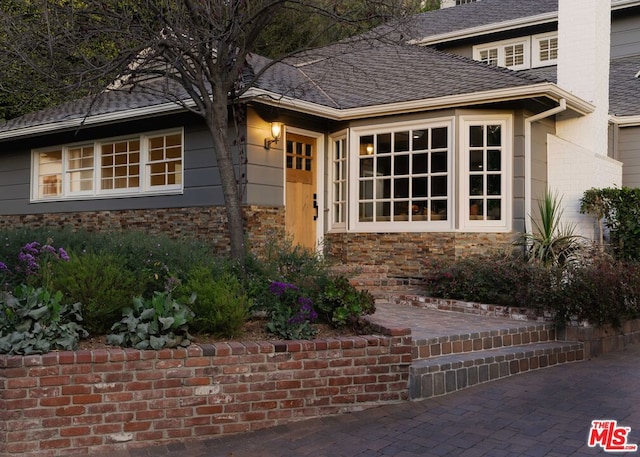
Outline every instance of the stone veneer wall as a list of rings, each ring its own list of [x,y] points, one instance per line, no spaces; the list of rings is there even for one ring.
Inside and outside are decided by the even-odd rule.
[[[233,342],[191,346],[187,349],[144,351],[129,349],[113,349],[53,352],[43,355],[19,356],[0,355],[0,457],[50,457],[71,454],[91,455],[189,439],[197,439],[256,430],[302,419],[351,411],[406,400],[412,347],[410,329],[379,329],[388,335],[333,338],[324,340],[269,342]]]
[[[29,227],[42,227],[80,229],[99,232],[126,230],[137,230],[152,234],[160,234],[172,237],[189,236],[206,240],[214,244],[215,248],[221,252],[229,251],[229,243],[227,233],[225,207],[221,206],[198,207],[107,211],[90,211],[82,212],[20,215],[0,215],[0,228]],[[254,248],[260,249],[272,235],[284,229],[284,208],[245,206],[243,210],[247,228],[248,243]]]
[[[379,298],[388,293],[411,290],[419,290],[420,280],[424,275],[427,262],[439,259],[453,259],[469,255],[486,253],[510,246],[514,238],[514,233],[439,233],[424,232],[420,233],[333,233],[325,235],[325,252],[340,265],[335,269],[348,275],[356,286],[369,289]]]

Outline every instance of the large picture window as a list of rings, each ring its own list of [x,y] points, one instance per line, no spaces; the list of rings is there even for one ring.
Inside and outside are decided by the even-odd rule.
[[[414,125],[368,133],[364,132],[356,136],[354,153],[357,175],[357,223],[361,226],[379,227],[393,223],[395,228],[399,229],[403,227],[409,230],[424,229],[435,224],[441,227],[450,225],[451,179],[451,128],[450,121],[430,124]]]
[[[88,144],[59,146],[55,149],[34,151],[34,184],[32,192],[32,200],[55,200],[67,198],[96,197],[114,195],[177,191],[182,191],[183,155],[183,135],[181,131],[173,131],[113,140],[103,140]]]

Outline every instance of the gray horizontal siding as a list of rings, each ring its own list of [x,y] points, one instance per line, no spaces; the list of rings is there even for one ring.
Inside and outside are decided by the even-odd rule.
[[[611,25],[611,58],[615,58],[640,54],[640,17],[634,15],[626,17],[615,17]]]
[[[623,164],[623,177],[622,182],[623,186],[632,187],[640,187],[640,127],[629,127],[619,129],[618,142],[618,155],[619,159]]]
[[[149,196],[145,195],[114,198],[100,198],[30,203],[30,176],[31,148],[35,146],[55,145],[71,142],[70,137],[59,136],[51,137],[51,142],[41,139],[0,145],[0,214],[10,215],[17,214],[39,214],[43,213],[147,209],[220,205],[224,203],[216,162],[207,131],[196,119],[181,117],[179,121],[190,120],[190,124],[185,126],[184,175],[185,186],[182,194]],[[120,135],[137,133],[180,126],[177,122],[163,119],[155,122],[130,123],[123,127],[112,126],[94,131],[95,138],[106,138]],[[89,132],[84,131],[81,136],[87,138],[91,137]]]

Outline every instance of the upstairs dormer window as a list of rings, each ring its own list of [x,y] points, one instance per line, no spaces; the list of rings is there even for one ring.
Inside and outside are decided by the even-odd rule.
[[[532,45],[532,67],[551,65],[555,65],[557,63],[558,53],[558,38],[557,33],[554,32],[549,34],[544,34],[533,36]]]
[[[530,46],[528,37],[522,39],[510,40],[485,44],[474,47],[473,51],[474,59],[492,65],[509,68],[513,70],[517,70],[524,69],[529,67],[529,50]]]
[[[552,32],[508,40],[488,43],[477,45],[473,47],[473,58],[486,64],[504,67],[514,70],[520,70],[557,64],[558,54],[558,39],[557,32]]]

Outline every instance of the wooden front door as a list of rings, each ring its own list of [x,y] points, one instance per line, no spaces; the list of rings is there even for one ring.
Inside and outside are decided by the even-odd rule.
[[[296,134],[286,134],[286,198],[285,219],[286,231],[292,238],[294,243],[311,249],[316,249],[316,222],[318,214],[316,191],[316,139]]]

